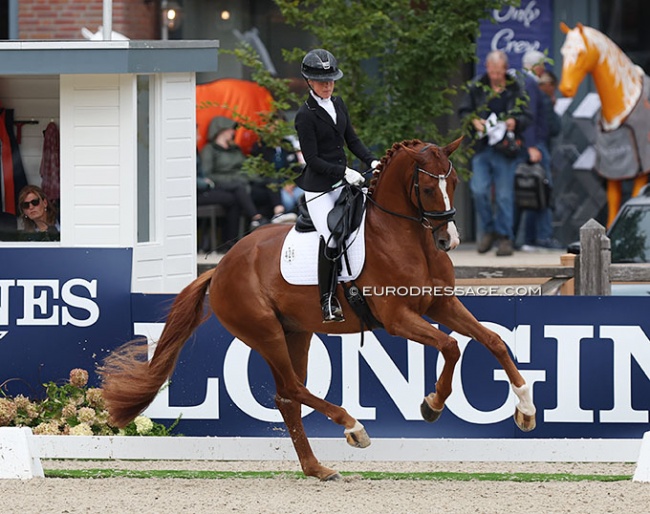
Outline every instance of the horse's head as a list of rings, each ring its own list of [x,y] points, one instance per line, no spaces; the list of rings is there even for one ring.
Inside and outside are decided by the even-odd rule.
[[[444,147],[420,142],[416,145],[402,144],[402,148],[410,158],[412,162],[412,166],[407,166],[404,172],[405,178],[405,183],[412,206],[412,210],[415,215],[412,219],[418,221],[426,228],[432,231],[433,237],[437,248],[444,251],[448,251],[457,247],[460,242],[458,231],[454,221],[455,209],[453,205],[454,192],[458,181],[458,177],[449,157],[458,147],[462,141],[462,137]]]
[[[574,29],[570,29],[565,23],[561,22],[560,25],[562,32],[566,34],[566,39],[561,49],[561,53],[563,58],[563,64],[560,84],[558,86],[563,95],[567,97],[574,97],[577,91],[586,74],[592,72],[598,63],[599,55],[598,49],[593,45],[589,41],[585,34],[585,27],[579,22]]]

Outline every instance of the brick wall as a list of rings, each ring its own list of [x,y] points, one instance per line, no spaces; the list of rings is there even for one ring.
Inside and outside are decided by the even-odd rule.
[[[19,39],[26,40],[75,40],[84,39],[80,28],[85,27],[95,33],[103,22],[103,0],[19,0],[18,8]],[[159,39],[159,0],[112,0],[112,26],[114,31],[119,32],[132,39]]]

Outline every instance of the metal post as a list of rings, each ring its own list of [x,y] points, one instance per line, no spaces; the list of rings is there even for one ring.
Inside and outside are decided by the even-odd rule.
[[[168,0],[161,0],[161,10],[160,14],[161,26],[161,40],[167,40],[169,32],[167,22],[168,22],[167,18]]]
[[[112,38],[112,0],[103,0],[103,17],[102,32],[103,40],[108,40],[109,42]]]

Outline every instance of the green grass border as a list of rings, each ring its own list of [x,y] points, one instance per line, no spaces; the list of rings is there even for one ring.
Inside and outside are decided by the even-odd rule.
[[[362,471],[339,472],[345,478],[358,478],[368,480],[458,481],[537,482],[579,482],[584,481],[611,482],[631,480],[633,475],[614,475],[554,473],[471,473],[449,472],[424,472],[406,473]],[[103,479],[108,478],[133,478],[146,479],[150,478],[181,479],[271,479],[284,478],[299,479],[306,478],[302,472],[280,471],[247,471],[241,472],[231,471],[185,470],[130,470],[106,469],[61,470],[52,469],[44,471],[45,477],[50,478]]]

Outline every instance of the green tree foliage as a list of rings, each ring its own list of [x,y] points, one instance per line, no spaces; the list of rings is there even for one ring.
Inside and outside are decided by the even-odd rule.
[[[458,129],[442,135],[436,125],[436,119],[453,113],[453,98],[458,88],[452,86],[453,79],[458,77],[461,64],[475,61],[475,43],[481,19],[489,18],[493,9],[500,9],[508,5],[519,5],[518,0],[444,0],[422,1],[394,0],[331,0],[324,2],[313,0],[275,0],[287,22],[314,34],[322,47],[331,51],[337,58],[345,76],[337,85],[337,93],[344,97],[356,129],[364,142],[381,154],[396,141],[415,138],[444,144],[460,134]],[[285,54],[286,59],[299,61],[306,49],[295,49]]]

